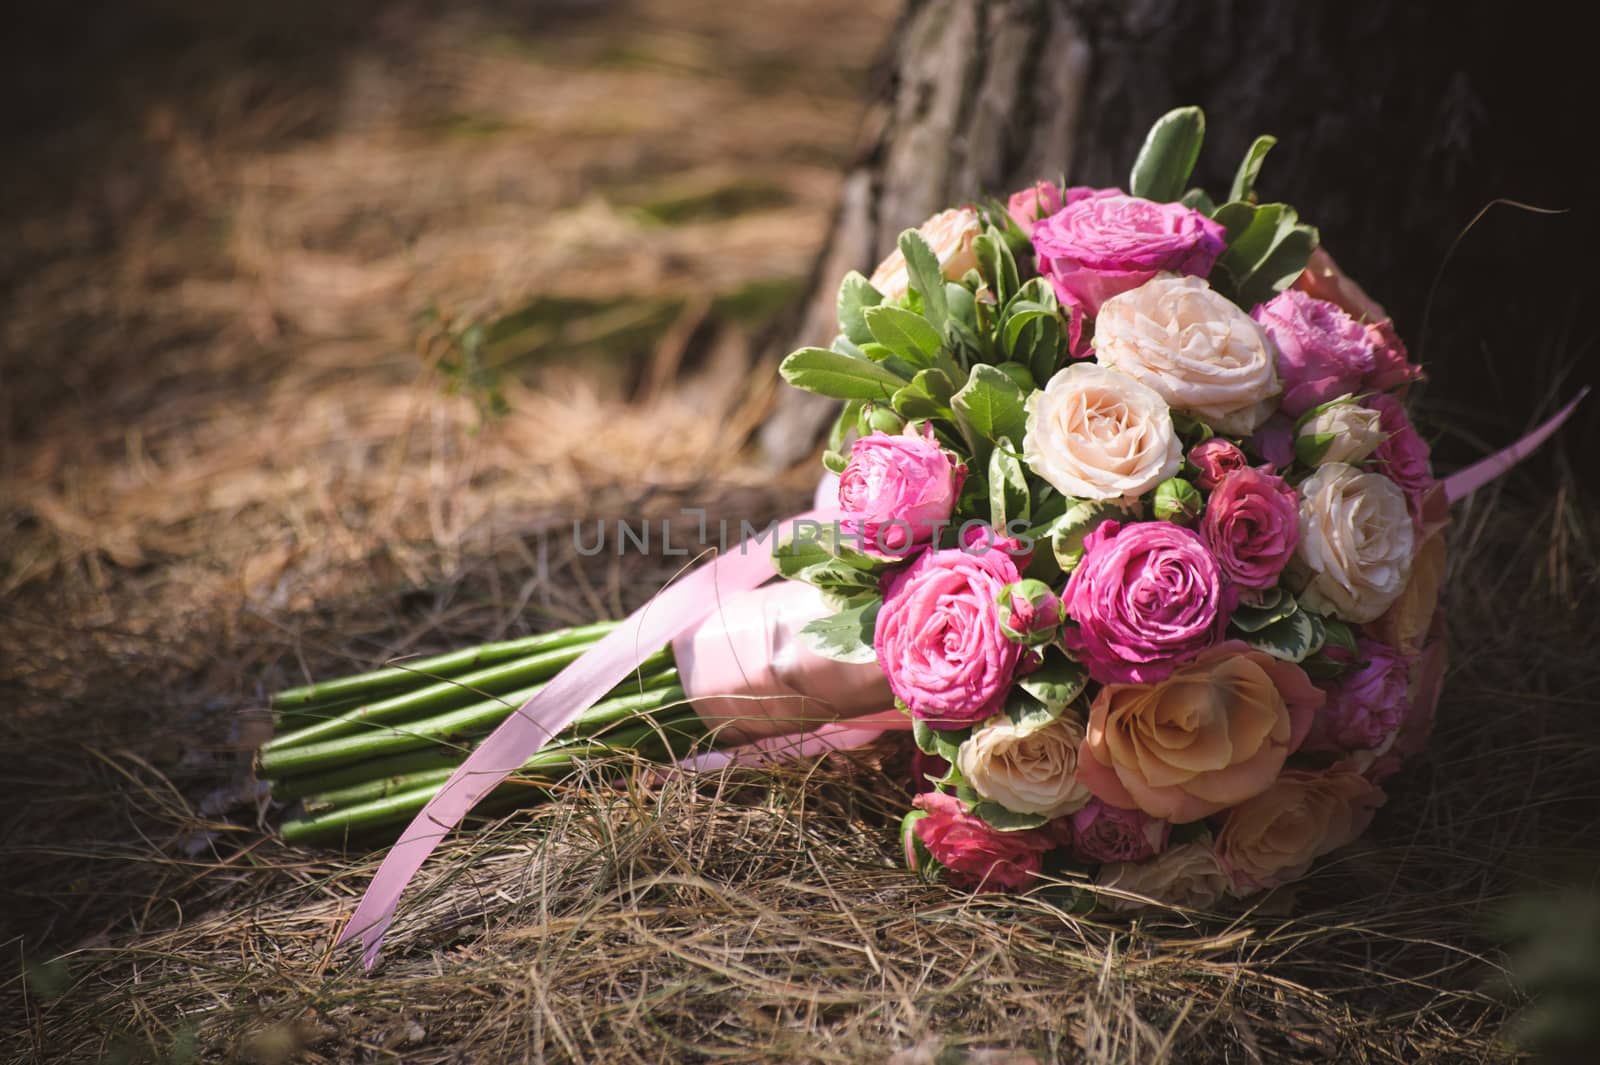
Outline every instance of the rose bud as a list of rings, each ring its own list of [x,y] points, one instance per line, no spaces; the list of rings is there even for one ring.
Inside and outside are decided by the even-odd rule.
[[[1034,578],[1011,583],[1002,588],[997,598],[999,625],[1002,633],[1011,640],[1029,646],[1041,646],[1052,641],[1064,618],[1064,608],[1058,596],[1043,582]]]
[[[1372,454],[1385,439],[1380,411],[1359,405],[1353,395],[1346,395],[1314,408],[1301,418],[1297,426],[1294,448],[1297,459],[1305,465],[1316,466],[1334,462],[1358,464]]]
[[[893,434],[899,434],[904,427],[904,419],[890,407],[886,405],[871,405],[867,412],[867,422],[872,430]]]
[[[1187,459],[1197,472],[1195,482],[1198,487],[1207,491],[1213,490],[1226,474],[1249,465],[1248,459],[1240,448],[1225,438],[1211,437],[1193,446],[1188,452]]]
[[[1170,478],[1157,485],[1154,496],[1153,513],[1155,518],[1186,526],[1192,525],[1204,509],[1203,499],[1199,491],[1187,481],[1180,478]]]

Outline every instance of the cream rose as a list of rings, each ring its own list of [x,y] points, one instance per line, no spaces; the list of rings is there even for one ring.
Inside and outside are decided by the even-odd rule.
[[[917,228],[937,258],[943,275],[947,280],[958,280],[969,270],[978,266],[973,242],[982,230],[978,214],[970,208],[952,208],[936,214]],[[888,300],[895,300],[904,296],[910,287],[907,266],[903,253],[896,247],[876,268],[870,278],[871,284]]]
[[[1031,393],[1026,401],[1027,417],[1023,444],[1024,456],[1031,470],[1069,497],[1094,500],[1133,500],[1179,472],[1183,460],[1181,444],[1174,430],[1168,405],[1157,392],[1125,374],[1091,363],[1074,363],[1054,374],[1043,389]]]
[[[1304,876],[1315,859],[1351,842],[1366,829],[1377,807],[1385,801],[1383,792],[1351,767],[1341,765],[1322,772],[1286,770],[1267,791],[1230,811],[1217,839],[1216,854],[1230,878],[1233,893],[1243,895]]]
[[[1399,598],[1409,582],[1415,551],[1415,532],[1402,489],[1379,473],[1365,473],[1343,462],[1323,465],[1300,485],[1300,541],[1293,565],[1302,603],[1314,611],[1331,613],[1346,621],[1365,624],[1378,618]]]
[[[1165,680],[1149,684],[1105,684],[1093,702],[1079,761],[1079,777],[1102,802],[1180,823],[1194,822],[1261,793],[1271,785],[1290,754],[1299,748],[1325,698],[1300,668],[1234,640],[1218,644],[1177,667]]]
[[[1212,290],[1202,278],[1168,274],[1105,301],[1095,322],[1094,346],[1098,361],[1139,379],[1160,394],[1172,409],[1192,414],[1221,432],[1236,436],[1249,435],[1274,412],[1281,389],[1276,370],[1276,353],[1264,330],[1236,305]]]
[[[1047,724],[1032,728],[1021,727],[1003,715],[993,717],[975,729],[962,744],[957,756],[958,767],[970,786],[983,797],[1018,813],[1036,814],[1054,818],[1079,810],[1092,796],[1077,778],[1078,750],[1084,734],[1081,722],[1068,712]]]
[[[1169,906],[1193,909],[1205,909],[1216,903],[1227,887],[1227,878],[1207,839],[1174,847],[1143,861],[1102,865],[1096,877],[1096,885],[1139,896]],[[1099,898],[1111,910],[1123,912],[1145,908],[1151,904],[1143,899],[1125,898],[1107,894]]]
[[[1297,427],[1295,447],[1297,457],[1309,465],[1318,466],[1336,462],[1356,465],[1371,455],[1385,439],[1381,412],[1359,405],[1353,396],[1347,395],[1313,410]]]

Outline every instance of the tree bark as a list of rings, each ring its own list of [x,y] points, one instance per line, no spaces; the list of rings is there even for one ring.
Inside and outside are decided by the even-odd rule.
[[[1570,326],[1597,275],[1589,263],[1600,229],[1578,165],[1583,141],[1562,103],[1576,86],[1582,34],[1558,34],[1533,3],[1509,21],[1502,5],[1480,2],[1428,5],[1355,0],[1334,4],[1233,0],[911,0],[883,63],[886,76],[802,312],[783,349],[832,340],[835,286],[848,269],[870,270],[902,231],[948,205],[1007,194],[1036,180],[1065,178],[1074,185],[1121,186],[1150,122],[1172,107],[1197,103],[1208,112],[1208,136],[1193,183],[1223,193],[1250,140],[1264,131],[1280,138],[1258,184],[1264,198],[1290,202],[1321,231],[1324,244],[1389,310],[1436,382],[1429,402],[1484,440],[1500,440],[1552,394],[1573,390],[1572,373],[1594,377],[1593,336]],[[787,389],[761,434],[761,449],[778,465],[809,455],[833,410],[828,402]],[[1451,250],[1475,215],[1498,196],[1574,211],[1558,221],[1500,206]],[[1590,416],[1568,439],[1593,445],[1600,420]]]

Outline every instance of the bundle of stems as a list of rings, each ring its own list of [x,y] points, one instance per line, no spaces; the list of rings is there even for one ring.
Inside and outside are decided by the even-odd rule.
[[[617,624],[603,622],[458,651],[277,692],[270,699],[279,733],[257,753],[257,772],[279,800],[300,802],[300,812],[280,827],[286,841],[309,843],[392,838],[434,795],[479,741]],[[621,752],[660,759],[679,758],[706,739],[707,730],[686,703],[669,647],[647,657],[637,670],[528,761],[490,796],[483,808],[498,809],[540,800],[554,784],[578,767]]]

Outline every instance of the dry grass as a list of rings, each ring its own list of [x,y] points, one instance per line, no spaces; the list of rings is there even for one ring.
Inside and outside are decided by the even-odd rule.
[[[681,561],[658,556],[579,558],[567,535],[573,518],[671,516],[683,505],[756,521],[793,508],[807,493],[805,473],[774,479],[740,457],[771,386],[752,367],[748,283],[801,277],[830,208],[835,161],[846,152],[872,33],[838,36],[816,8],[643,3],[562,24],[561,34],[511,34],[490,14],[436,18],[414,5],[391,43],[342,56],[339,77],[307,89],[245,63],[190,100],[154,100],[130,128],[155,168],[84,181],[54,210],[42,188],[6,217],[3,442],[0,767],[6,969],[0,980],[0,1058],[21,1061],[932,1061],[1015,1062],[1497,1061],[1509,1012],[1490,921],[1509,895],[1592,874],[1597,844],[1600,513],[1572,487],[1548,501],[1511,489],[1458,515],[1452,670],[1433,750],[1400,778],[1370,837],[1296,890],[1227,916],[1106,921],[1072,913],[1057,896],[969,899],[901,873],[894,836],[903,752],[892,748],[782,773],[569,789],[563,802],[451,837],[409,895],[376,975],[330,944],[379,858],[281,846],[247,773],[253,706],[266,688],[390,656],[620,613],[645,599]],[[499,353],[525,357],[504,418],[483,425],[471,396],[446,395],[451,346],[409,314],[432,300],[451,318],[492,321],[538,296],[593,297],[620,282],[632,300],[665,308],[669,327],[642,342],[595,308],[530,321]],[[872,4],[867,22],[881,34],[894,5]],[[91,116],[62,147],[95,139]]]

